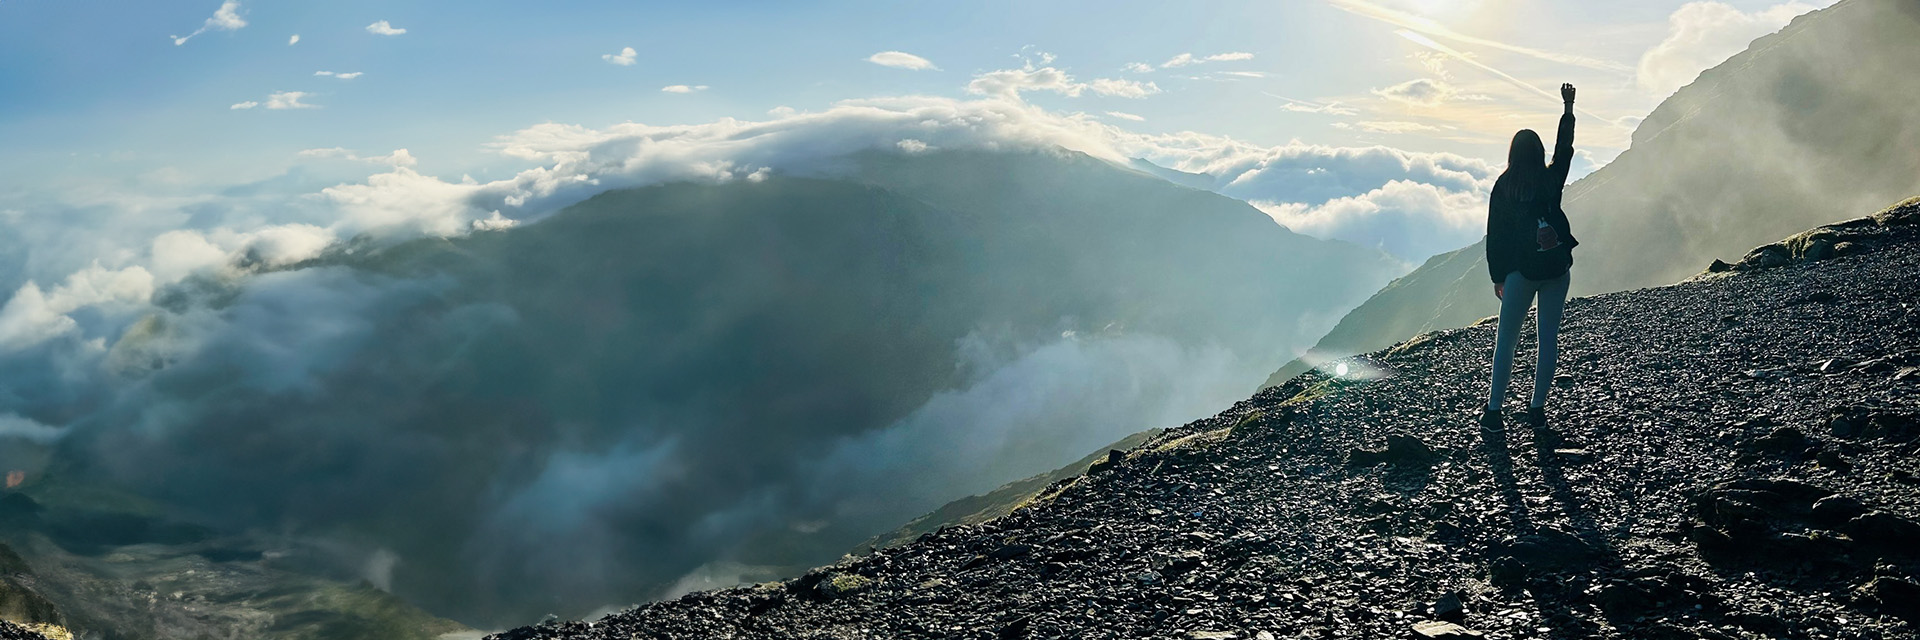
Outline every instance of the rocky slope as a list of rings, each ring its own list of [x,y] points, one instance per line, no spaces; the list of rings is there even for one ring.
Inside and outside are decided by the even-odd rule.
[[[1778,33],[1755,40],[1746,51],[1709,70],[1663,102],[1635,130],[1631,148],[1608,165],[1567,188],[1564,206],[1582,243],[1576,254],[1573,293],[1579,295],[1666,284],[1698,269],[1699,259],[1736,256],[1752,246],[1920,192],[1920,112],[1911,108],[1920,83],[1920,4],[1907,0],[1846,0],[1799,18]],[[1426,330],[1456,327],[1497,312],[1480,242],[1432,259],[1347,315],[1306,357],[1287,365],[1268,380],[1268,386],[1282,383],[1320,360],[1381,348]],[[1581,127],[1606,126],[1584,118]]]
[[[1920,284],[1920,198],[1867,218],[1805,233],[1673,286],[1571,300],[1552,425],[1536,430],[1511,420],[1500,431],[1482,432],[1472,419],[1484,393],[1491,326],[1433,332],[1349,362],[1346,378],[1310,373],[1104,461],[1004,518],[939,531],[784,582],[693,594],[587,622],[561,622],[500,633],[493,638],[1173,638],[1586,637],[1657,638],[1905,638],[1920,633],[1920,475]]]

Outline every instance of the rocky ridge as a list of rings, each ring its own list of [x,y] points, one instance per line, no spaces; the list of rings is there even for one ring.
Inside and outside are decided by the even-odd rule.
[[[692,594],[588,621],[553,622],[494,635],[499,640],[546,638],[1244,638],[1910,638],[1920,633],[1920,460],[1920,286],[1920,198],[1867,218],[1823,227],[1672,286],[1570,300],[1551,425],[1536,430],[1510,419],[1503,429],[1483,433],[1472,418],[1484,391],[1492,326],[1436,331],[1350,361],[1345,377],[1312,371],[1094,465],[1086,475],[1057,483],[1026,507],[981,524],[950,527],[783,582]],[[1532,367],[1523,336],[1518,368]]]

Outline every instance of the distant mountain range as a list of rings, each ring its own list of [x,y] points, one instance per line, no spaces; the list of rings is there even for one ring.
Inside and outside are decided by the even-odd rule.
[[[1662,103],[1635,130],[1631,149],[1603,168],[1568,187],[1563,202],[1580,242],[1573,274],[1573,294],[1584,295],[1669,283],[1703,270],[1714,256],[1733,261],[1749,248],[1854,211],[1869,210],[1920,191],[1920,72],[1920,4],[1906,0],[1847,0],[1801,17],[1778,33],[1756,39],[1746,51],[1709,70]],[[1288,364],[1267,380],[1275,386],[1321,361],[1382,348],[1420,332],[1461,326],[1498,312],[1479,243],[1434,257],[1348,314],[1306,357]],[[1585,119],[1583,127],[1605,126]]]
[[[845,157],[818,177],[772,176],[717,184],[680,183],[603,193],[533,225],[384,247],[343,245],[319,259],[238,282],[195,281],[156,295],[165,308],[111,346],[116,360],[146,376],[151,401],[103,412],[102,424],[135,424],[161,405],[174,432],[156,439],[137,429],[83,428],[61,444],[50,474],[111,480],[216,527],[305,532],[358,544],[400,597],[477,627],[654,599],[713,566],[781,567],[814,565],[947,500],[1046,470],[1132,432],[1194,417],[1219,398],[1235,396],[1399,271],[1396,262],[1376,250],[1294,234],[1248,204],[1070,151],[1041,152],[872,152]],[[280,340],[279,323],[311,323],[336,342],[300,346],[312,371],[283,386],[238,384],[234,363],[168,362],[154,345],[182,339],[192,313],[262,326],[261,340]],[[1012,406],[1026,392],[1080,384],[1080,376],[1117,380],[1094,406],[1051,397],[1050,419],[1026,417]],[[1167,389],[1225,371],[1200,398],[1175,398]],[[1164,354],[1204,353],[1222,371],[1193,371],[1182,361],[1156,362]],[[898,445],[914,433],[937,433],[948,446]],[[1044,433],[1080,421],[1094,433]]]

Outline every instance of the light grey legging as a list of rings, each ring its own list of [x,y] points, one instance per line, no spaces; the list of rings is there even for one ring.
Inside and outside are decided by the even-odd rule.
[[[1539,345],[1531,407],[1543,407],[1553,378],[1557,354],[1557,336],[1569,287],[1570,273],[1545,281],[1531,281],[1516,271],[1508,274],[1505,281],[1497,332],[1488,410],[1499,410],[1510,379],[1514,355],[1522,323],[1537,294],[1538,299],[1537,330]]]

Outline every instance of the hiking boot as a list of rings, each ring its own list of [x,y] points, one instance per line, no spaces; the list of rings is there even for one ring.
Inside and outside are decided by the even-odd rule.
[[[1525,423],[1531,427],[1536,428],[1544,427],[1548,421],[1546,411],[1544,407],[1530,407],[1525,414]]]
[[[1496,409],[1483,410],[1478,420],[1480,428],[1484,432],[1498,432],[1503,430],[1502,419],[1502,412]]]

